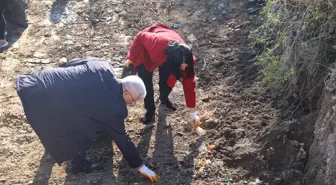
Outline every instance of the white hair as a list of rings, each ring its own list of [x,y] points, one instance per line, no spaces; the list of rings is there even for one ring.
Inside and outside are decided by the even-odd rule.
[[[142,99],[144,99],[147,93],[146,91],[146,87],[145,87],[144,83],[141,78],[135,75],[131,75],[121,79],[121,81],[123,86],[123,90],[125,90],[132,94],[133,97],[139,97]]]

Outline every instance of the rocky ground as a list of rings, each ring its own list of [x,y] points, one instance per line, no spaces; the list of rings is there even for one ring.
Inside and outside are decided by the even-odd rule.
[[[88,156],[92,161],[105,160],[105,170],[89,174],[67,174],[67,163],[60,166],[53,163],[30,126],[26,122],[21,105],[14,88],[15,76],[49,67],[57,66],[75,57],[97,57],[109,60],[118,73],[133,37],[141,29],[156,23],[161,23],[174,26],[187,42],[192,45],[195,55],[200,59],[197,65],[198,87],[197,104],[203,127],[207,133],[201,137],[188,124],[188,113],[184,108],[184,100],[182,86],[178,83],[172,94],[172,99],[178,106],[177,113],[170,113],[160,109],[158,113],[159,121],[153,130],[144,133],[140,132],[141,124],[137,121],[144,111],[141,103],[130,108],[129,115],[125,123],[132,139],[136,144],[147,164],[159,174],[159,184],[165,185],[182,184],[189,185],[218,184],[258,184],[257,177],[261,180],[260,184],[299,185],[306,160],[306,152],[312,140],[307,133],[312,133],[312,128],[302,123],[314,121],[314,116],[297,119],[289,113],[282,104],[286,105],[259,85],[258,68],[253,59],[254,55],[249,51],[248,42],[249,31],[254,28],[255,18],[247,14],[247,1],[239,0],[171,0],[167,1],[141,0],[54,0],[29,0],[29,27],[25,30],[17,28],[9,32],[10,48],[0,54],[1,73],[0,84],[1,89],[0,100],[0,183],[6,185],[32,184],[36,185],[55,184],[113,184],[117,185],[136,184],[151,184],[148,180],[142,177],[124,163],[120,152],[114,144],[108,141],[102,141],[91,149]]]

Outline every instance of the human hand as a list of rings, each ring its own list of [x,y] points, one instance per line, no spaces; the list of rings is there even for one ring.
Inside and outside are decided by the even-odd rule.
[[[128,60],[125,61],[124,64],[125,67],[130,68],[131,66],[132,64],[133,66],[133,62],[132,61],[128,59]]]
[[[144,165],[142,165],[142,166],[138,168],[139,173],[150,180],[152,182],[158,182],[158,175],[154,172]]]
[[[124,63],[124,65],[121,78],[123,78],[130,75],[134,75],[134,66],[132,61],[130,60],[126,60]]]
[[[190,114],[190,118],[192,122],[194,127],[196,128],[200,126],[201,122],[200,124],[200,119],[197,115],[197,112],[196,111],[192,111]]]

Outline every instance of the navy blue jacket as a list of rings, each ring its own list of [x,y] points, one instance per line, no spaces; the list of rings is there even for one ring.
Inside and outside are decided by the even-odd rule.
[[[67,63],[66,67],[62,68],[57,68],[45,69],[38,72],[17,76],[16,83],[17,92],[21,100],[28,121],[46,149],[55,161],[59,164],[67,160],[71,160],[79,154],[85,152],[98,137],[101,133],[106,132],[115,142],[129,164],[133,168],[139,167],[143,162],[134,144],[130,139],[125,130],[124,120],[128,114],[127,108],[122,95],[122,85],[118,80],[110,65],[105,61],[97,59],[76,59]]]

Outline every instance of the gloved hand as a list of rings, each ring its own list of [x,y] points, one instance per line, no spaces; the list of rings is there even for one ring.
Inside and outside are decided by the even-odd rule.
[[[144,165],[143,165],[139,168],[138,169],[139,173],[150,180],[152,182],[158,182],[158,175],[154,172],[148,168]]]
[[[197,115],[197,112],[196,111],[192,111],[190,114],[190,118],[192,122],[194,127],[196,128],[200,126],[201,122],[200,124],[200,119]]]
[[[123,78],[130,75],[134,75],[134,66],[132,61],[130,60],[126,60],[124,63],[124,65],[121,78]]]

